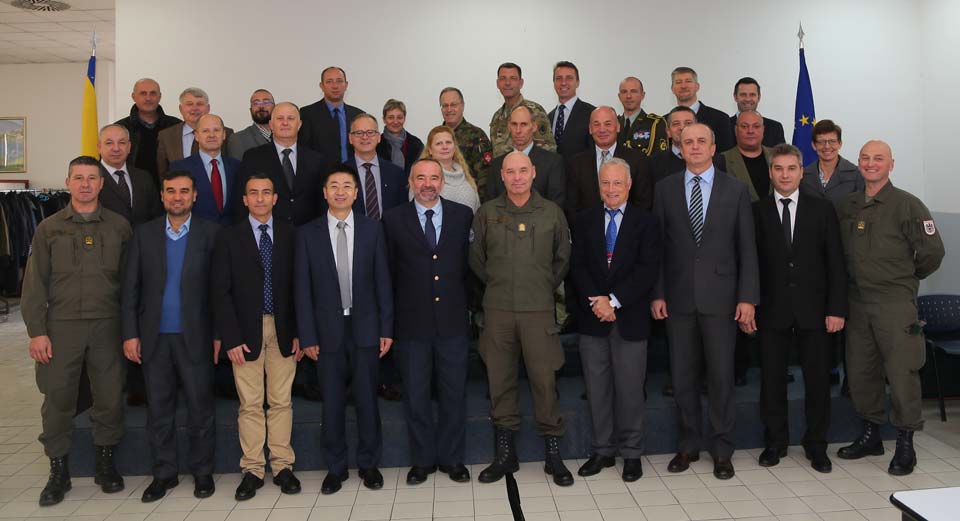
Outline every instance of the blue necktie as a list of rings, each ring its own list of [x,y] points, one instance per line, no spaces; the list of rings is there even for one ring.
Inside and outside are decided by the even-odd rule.
[[[606,229],[605,240],[606,251],[608,266],[609,267],[612,261],[618,230],[615,218],[620,211],[619,209],[606,209],[606,211],[609,215],[610,219]]]
[[[346,162],[347,160],[347,140],[345,118],[343,117],[339,107],[335,107],[333,111],[334,116],[337,120],[339,129],[340,143],[341,161]]]
[[[556,120],[555,131],[555,139],[556,143],[560,143],[565,127],[565,116],[564,118],[565,105],[561,104],[558,107],[558,112]]]
[[[260,224],[258,228],[261,232],[260,236],[259,245],[260,258],[264,271],[264,287],[263,314],[273,315],[274,311],[274,298],[272,288],[272,250],[273,246],[272,241],[267,231],[269,226],[266,224]]]
[[[425,235],[431,251],[435,250],[437,243],[436,229],[432,220],[434,213],[433,209],[429,209],[425,211],[426,220],[425,225]]]

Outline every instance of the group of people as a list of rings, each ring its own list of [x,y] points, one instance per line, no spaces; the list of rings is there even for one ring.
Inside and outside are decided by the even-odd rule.
[[[463,120],[464,95],[450,86],[438,97],[443,120],[422,142],[404,128],[405,105],[391,98],[383,107],[384,132],[375,117],[343,102],[348,85],[344,70],[331,66],[321,73],[322,100],[302,108],[257,89],[249,100],[253,124],[236,134],[211,112],[206,93],[193,87],[180,94],[181,121],[162,112],[158,82],[146,78],[135,83],[131,116],[100,130],[99,159],[82,156],[70,162],[66,181],[72,203],[38,226],[24,278],[21,304],[43,401],[41,442],[52,467],[39,504],[56,505],[71,487],[68,459],[80,372],[86,366],[94,399],[90,415],[96,452],[95,482],[107,493],[124,488],[112,456],[122,436],[124,372],[141,369],[154,477],[141,499],[156,502],[178,483],[175,412],[178,393],[186,397],[189,465],[197,498],[213,495],[214,412],[213,377],[216,364],[229,364],[239,399],[238,428],[242,453],[236,500],[252,499],[264,481],[267,446],[274,483],[287,495],[300,492],[291,440],[293,381],[306,377],[323,397],[322,453],[328,470],[320,492],[334,494],[349,477],[345,417],[348,395],[355,405],[359,437],[355,463],[365,488],[380,489],[381,427],[377,396],[385,357],[396,356],[410,446],[409,485],[424,483],[437,470],[465,483],[465,400],[471,312],[483,312],[478,350],[486,367],[495,443],[494,460],[477,478],[492,483],[519,469],[514,437],[521,424],[518,388],[521,358],[531,387],[537,432],[544,438],[544,470],[561,487],[575,482],[559,453],[565,425],[557,403],[556,372],[565,364],[559,333],[565,322],[575,320],[593,430],[590,456],[577,473],[592,476],[624,457],[622,479],[633,482],[643,475],[645,376],[651,319],[666,321],[673,391],[679,411],[678,451],[667,470],[681,473],[707,449],[718,479],[732,478],[735,366],[737,335],[760,338],[762,373],[761,413],[767,443],[758,463],[776,466],[789,444],[785,370],[791,345],[798,346],[806,389],[806,431],[802,443],[815,471],[831,472],[827,449],[833,340],[845,329],[850,393],[864,427],[860,437],[837,454],[844,459],[884,453],[878,429],[885,421],[885,384],[889,382],[898,441],[889,472],[907,475],[916,464],[912,433],[922,428],[919,372],[925,351],[915,305],[919,281],[937,269],[945,251],[926,206],[888,180],[894,163],[890,147],[879,140],[864,144],[856,166],[840,157],[841,128],[827,119],[816,123],[812,139],[820,159],[804,168],[800,151],[783,142],[783,126],[757,113],[761,87],[746,77],[733,88],[739,111],[733,118],[698,101],[696,72],[679,66],[671,77],[678,105],[664,118],[642,110],[643,84],[632,76],[620,82],[621,115],[613,107],[591,105],[578,98],[579,70],[568,61],[553,67],[558,104],[551,113],[522,96],[522,69],[511,62],[499,66],[496,83],[505,100],[486,132]],[[702,391],[709,401],[709,437],[702,432]],[[431,385],[434,381],[439,413],[434,421]]]

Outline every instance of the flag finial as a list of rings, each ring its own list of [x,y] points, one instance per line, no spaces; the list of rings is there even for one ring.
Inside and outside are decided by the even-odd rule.
[[[805,34],[802,28],[802,21],[799,25],[799,29],[797,35],[797,36],[799,40],[799,46],[802,50],[804,46],[803,39]]]
[[[92,55],[94,56],[96,55],[97,39],[97,34],[95,30],[92,34],[91,38],[92,50]]]

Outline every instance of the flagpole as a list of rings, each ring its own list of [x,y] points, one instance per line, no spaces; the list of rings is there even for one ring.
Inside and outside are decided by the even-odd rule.
[[[804,49],[804,45],[803,40],[805,34],[802,27],[802,22],[800,22],[798,31],[797,36],[799,40],[799,49]]]

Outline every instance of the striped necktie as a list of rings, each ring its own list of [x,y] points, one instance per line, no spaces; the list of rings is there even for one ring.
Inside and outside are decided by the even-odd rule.
[[[700,182],[701,180],[699,176],[693,176],[693,184],[689,206],[689,216],[694,239],[699,247],[701,241],[704,221],[703,210],[703,203]]]

